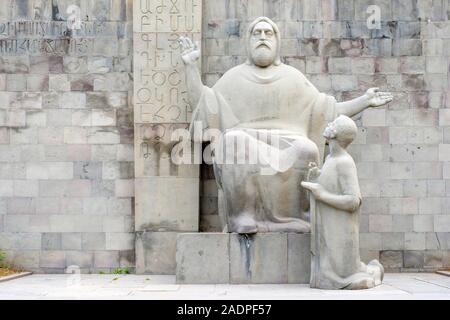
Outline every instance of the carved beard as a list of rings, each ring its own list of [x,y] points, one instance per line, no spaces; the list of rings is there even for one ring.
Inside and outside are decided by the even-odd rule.
[[[255,65],[265,68],[273,64],[275,60],[275,56],[276,54],[275,50],[271,47],[266,46],[259,43],[253,49],[251,53],[252,59]]]

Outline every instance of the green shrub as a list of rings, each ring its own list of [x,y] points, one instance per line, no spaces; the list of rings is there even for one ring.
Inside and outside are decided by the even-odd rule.
[[[123,269],[119,268],[115,269],[113,273],[114,274],[130,274],[130,272],[128,268],[129,267],[127,267]]]
[[[5,261],[6,257],[6,254],[2,251],[0,249],[0,267],[2,266],[4,261]]]

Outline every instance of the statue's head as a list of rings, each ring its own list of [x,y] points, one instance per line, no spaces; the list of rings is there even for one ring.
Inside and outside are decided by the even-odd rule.
[[[331,140],[335,139],[344,148],[348,146],[356,137],[358,129],[354,121],[350,118],[346,116],[341,115],[332,122],[328,124],[323,134],[323,135],[327,140]]]
[[[280,55],[281,36],[277,25],[270,19],[266,17],[259,17],[251,23],[248,29],[248,37],[247,44],[248,58],[247,63],[256,65],[256,66],[264,68],[273,65],[277,65],[281,64]]]

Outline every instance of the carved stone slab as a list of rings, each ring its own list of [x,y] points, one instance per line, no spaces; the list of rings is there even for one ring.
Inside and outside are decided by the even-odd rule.
[[[133,0],[133,21],[134,89],[135,154],[135,186],[136,208],[135,226],[137,231],[168,232],[198,232],[199,216],[199,171],[197,165],[175,165],[171,159],[171,154],[175,144],[171,139],[173,132],[179,129],[187,129],[192,113],[192,109],[188,102],[185,81],[184,67],[181,58],[181,50],[178,40],[180,36],[188,36],[201,43],[201,10],[202,2],[198,0]],[[145,247],[145,238],[140,243]],[[140,270],[146,270],[144,265]],[[138,257],[141,251],[137,251]]]
[[[225,284],[229,282],[229,234],[209,233],[200,233],[198,234],[179,234],[177,239],[176,262],[176,267],[177,283],[196,284]]]
[[[199,170],[198,165],[175,165],[171,159],[171,153],[175,143],[170,140],[174,132],[179,129],[187,129],[188,124],[162,124],[135,124],[135,141],[136,145],[135,152],[135,165],[136,177],[144,177],[165,176],[189,178],[194,178],[199,177]]]
[[[133,20],[134,32],[157,32],[161,33],[166,32],[194,32],[201,33],[201,28],[202,0],[134,0],[134,10]]]
[[[140,191],[136,192],[135,219],[135,223],[136,231],[171,231],[194,232],[198,231],[199,219],[198,209],[199,205],[198,188],[199,190],[199,178],[155,177],[150,178],[136,178],[135,184],[136,190]]]
[[[141,274],[170,275],[175,274],[175,257],[177,233],[173,232],[136,232],[136,273]]]
[[[201,0],[161,0],[157,1],[143,0],[135,0],[134,7],[134,82],[135,123],[189,123],[192,111],[187,99],[184,70],[180,54],[181,50],[178,40],[180,36],[188,36],[200,44],[201,38]]]
[[[219,284],[223,283],[240,284],[308,284],[310,275],[310,234],[280,233],[263,233],[250,236],[222,233],[184,233],[177,235],[176,268],[177,284]]]

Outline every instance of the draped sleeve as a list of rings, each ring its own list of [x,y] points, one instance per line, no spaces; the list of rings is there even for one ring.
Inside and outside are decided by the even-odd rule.
[[[222,131],[225,128],[230,128],[236,126],[239,122],[231,110],[227,102],[218,90],[204,86],[199,103],[195,109],[191,120],[190,129],[191,137],[193,136],[194,124],[201,127],[202,130],[211,129],[218,129]]]

